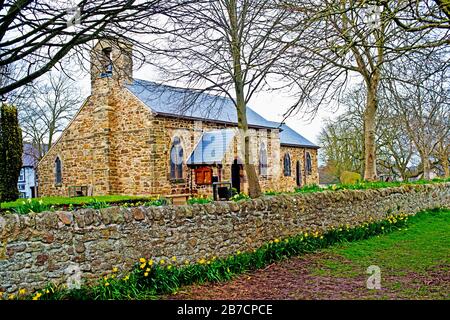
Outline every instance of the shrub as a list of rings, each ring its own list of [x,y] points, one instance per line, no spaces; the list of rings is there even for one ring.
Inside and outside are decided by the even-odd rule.
[[[44,204],[42,200],[37,201],[30,199],[25,200],[27,201],[22,201],[22,205],[19,206],[15,208],[13,208],[13,211],[18,214],[26,214],[34,212],[34,213],[38,213],[52,210],[52,207],[46,204]]]
[[[196,204],[206,204],[211,202],[214,200],[210,197],[202,196],[198,197],[193,197],[189,198],[187,202],[189,205]]]
[[[236,202],[242,200],[246,200],[251,199],[249,198],[251,197],[246,194],[241,192],[239,193],[238,193],[232,196],[230,199],[231,200]]]
[[[340,182],[343,184],[354,184],[358,183],[362,181],[362,178],[360,174],[355,172],[345,171],[341,174],[340,178]]]
[[[99,209],[111,207],[106,202],[95,200],[97,199],[94,199],[87,204],[83,205],[83,208],[89,208],[97,210]],[[69,209],[70,211],[70,208]]]
[[[322,191],[322,188],[315,184],[309,184],[311,185],[306,185],[302,187],[298,188],[295,188],[295,192],[300,193],[306,193]]]
[[[158,197],[149,201],[145,202],[144,206],[165,206],[169,204],[171,202],[168,199],[160,196],[158,196]]]

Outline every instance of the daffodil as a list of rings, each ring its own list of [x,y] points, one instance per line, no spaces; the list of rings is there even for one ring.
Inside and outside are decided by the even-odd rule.
[[[201,259],[197,262],[200,264],[205,264],[206,260],[202,258],[203,259]]]
[[[170,259],[174,262],[178,261],[176,260],[178,259],[174,256]]]
[[[150,270],[152,269],[148,268],[144,271],[146,272],[150,272]]]
[[[9,300],[13,300],[15,298],[15,294],[9,294],[8,297]]]
[[[154,262],[152,259],[148,261],[148,265],[151,266],[155,263]]]
[[[281,241],[279,239],[275,239],[274,241],[275,243],[279,243]]]
[[[32,300],[37,300],[43,295],[39,292],[38,292],[34,295],[36,296],[33,296]]]
[[[185,260],[184,263],[186,265],[190,264],[189,263],[189,260]]]
[[[144,277],[148,277],[149,273],[147,272],[145,272],[144,275]]]
[[[118,273],[118,268],[116,267],[115,267],[111,270],[116,273],[117,271]]]
[[[25,295],[26,293],[26,289],[20,289],[19,291],[19,295]]]
[[[146,263],[146,259],[145,258],[141,258],[140,257],[139,262],[142,264]]]
[[[110,285],[107,281],[105,284],[105,288],[106,287]]]
[[[165,260],[163,259],[161,260],[160,261],[159,263],[162,265],[165,264]]]
[[[126,275],[123,279],[124,281],[128,281],[129,279],[129,275]]]
[[[238,250],[237,253],[237,255],[240,255],[241,253],[242,252]]]
[[[171,270],[172,266],[173,265],[168,265],[167,268],[169,270]]]

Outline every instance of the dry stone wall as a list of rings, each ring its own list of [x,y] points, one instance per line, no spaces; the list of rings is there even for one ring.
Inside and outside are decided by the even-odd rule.
[[[49,282],[64,283],[72,270],[80,269],[83,281],[91,281],[111,271],[113,267],[128,271],[140,257],[161,259],[176,256],[178,261],[188,260],[193,261],[205,257],[230,255],[238,251],[251,250],[274,238],[291,236],[303,231],[323,230],[343,224],[356,225],[371,218],[380,219],[391,213],[415,213],[421,210],[437,207],[450,207],[450,183],[443,183],[359,191],[345,191],[273,196],[239,203],[231,202],[220,202],[203,205],[183,206],[122,208],[114,207],[99,210],[85,209],[74,212],[49,212],[25,215],[7,214],[0,217],[0,291],[14,292],[21,288],[34,289],[43,287]]]

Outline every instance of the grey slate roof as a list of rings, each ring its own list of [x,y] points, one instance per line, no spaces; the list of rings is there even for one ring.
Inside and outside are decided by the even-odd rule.
[[[280,123],[274,122],[271,123],[275,125],[281,129],[280,134],[280,144],[286,146],[306,147],[309,148],[318,149],[321,148],[310,141],[305,138],[297,132],[285,124],[280,125]]]
[[[204,132],[199,141],[187,161],[187,165],[204,165],[221,164],[221,163],[228,148],[236,133],[236,129],[223,129],[219,130]]]
[[[237,114],[232,100],[224,97],[220,97],[205,93],[198,93],[194,91],[160,84],[153,82],[144,80],[134,79],[132,83],[126,86],[133,94],[154,112],[161,115],[172,116],[203,120],[208,120],[233,124],[237,124]],[[267,120],[247,106],[247,115],[249,127],[275,128],[273,123]]]

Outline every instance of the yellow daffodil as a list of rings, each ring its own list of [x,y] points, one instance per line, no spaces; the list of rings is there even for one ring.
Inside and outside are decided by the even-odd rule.
[[[9,294],[8,297],[9,300],[13,300],[15,298],[15,294]]]
[[[320,236],[320,239],[324,239],[324,237],[322,236]]]
[[[148,277],[149,273],[147,272],[145,272],[144,275],[144,277]]]
[[[107,281],[105,284],[106,287],[110,285]]]
[[[118,273],[118,268],[116,267],[114,267],[112,271],[116,273],[117,271]]]
[[[146,272],[150,272],[150,270],[152,269],[148,268],[144,271]]]
[[[146,263],[146,259],[145,258],[141,258],[140,257],[139,262],[142,264]]]
[[[148,265],[151,266],[155,263],[154,262],[152,259],[148,261]]]
[[[206,260],[202,258],[202,260],[201,258],[198,262],[199,264],[203,264],[207,261]]]
[[[145,263],[140,265],[140,269],[144,269],[146,265]]]
[[[161,260],[160,261],[159,263],[162,265],[165,264],[165,260],[163,259]]]
[[[48,289],[44,292],[47,294],[51,293],[50,292]]]
[[[279,239],[275,239],[274,241],[275,243],[279,243],[281,241]]]
[[[167,268],[169,270],[171,270],[172,266],[173,265],[168,265]]]
[[[26,293],[26,289],[20,289],[19,291],[19,295],[25,295]]]
[[[38,292],[34,295],[36,296],[33,296],[32,300],[37,300],[43,295],[39,292]]]
[[[241,253],[242,252],[238,250],[237,253],[237,255],[240,255]]]
[[[189,260],[185,260],[184,263],[186,265],[190,264],[189,263]]]
[[[289,240],[287,239],[285,239],[285,243],[289,243]]]
[[[176,260],[178,259],[174,256],[170,259],[174,262],[178,261]]]

